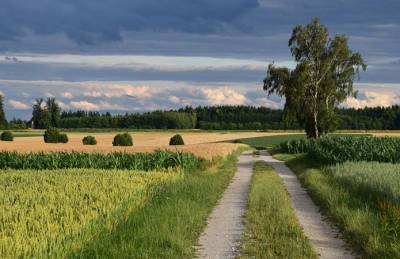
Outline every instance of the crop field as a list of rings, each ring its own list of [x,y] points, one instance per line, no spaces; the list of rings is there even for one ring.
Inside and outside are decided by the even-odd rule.
[[[74,257],[92,258],[102,254],[111,256],[132,254],[132,252],[121,253],[121,245],[113,241],[126,239],[125,248],[134,249],[134,254],[141,258],[151,255],[158,257],[166,252],[176,257],[194,254],[194,245],[208,215],[229,182],[235,170],[236,155],[229,155],[242,148],[244,144],[226,143],[206,143],[213,141],[229,140],[234,135],[213,133],[189,133],[184,137],[187,145],[174,147],[167,145],[172,133],[133,133],[134,147],[113,147],[111,143],[115,133],[95,134],[99,146],[84,146],[81,141],[87,134],[69,133],[70,140],[69,144],[44,144],[42,136],[19,135],[13,142],[0,142],[0,239],[0,258],[32,257],[37,258],[51,258]],[[181,242],[179,246],[162,245],[171,242]],[[184,228],[179,231],[183,218],[187,218]],[[169,217],[169,227],[165,228],[166,217]],[[138,227],[138,225],[147,225],[149,220],[153,222],[150,226]],[[244,136],[258,135],[258,133],[244,133]],[[129,234],[125,233],[128,224],[134,224],[129,227]],[[119,236],[116,240],[111,241],[115,234]],[[203,158],[213,160],[206,163]],[[154,243],[156,233],[159,240]],[[171,234],[171,227],[177,234]]]
[[[41,171],[21,170],[0,170],[0,211],[2,211],[0,219],[0,257],[5,258],[30,257],[42,258],[47,257],[60,258],[80,249],[87,242],[96,236],[99,232],[111,229],[116,222],[123,221],[125,217],[142,206],[154,193],[158,187],[179,177],[179,173],[154,172],[148,173],[137,171],[126,171],[83,169],[72,169],[68,170],[45,170]]]
[[[234,140],[240,138],[249,138],[263,136],[269,136],[286,134],[282,132],[215,132],[180,132],[185,142],[185,146],[169,146],[169,139],[178,132],[156,132],[135,132],[131,133],[134,143],[134,147],[112,147],[112,141],[116,133],[68,133],[69,142],[65,144],[45,144],[41,136],[15,138],[13,142],[0,142],[0,151],[15,151],[21,153],[39,152],[62,151],[96,152],[96,153],[125,152],[134,153],[151,152],[158,149],[173,151],[187,152],[203,158],[210,159],[217,156],[225,156],[231,153],[242,145],[237,143],[221,143],[224,141]],[[83,136],[91,135],[95,136],[98,144],[94,146],[82,145]]]

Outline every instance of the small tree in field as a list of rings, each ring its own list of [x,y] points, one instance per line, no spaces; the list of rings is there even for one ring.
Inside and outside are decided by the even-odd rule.
[[[0,95],[0,129],[5,128],[6,128],[7,124],[7,122],[4,110],[3,101],[3,97],[4,96]]]
[[[275,94],[285,97],[286,101],[284,110],[286,119],[294,117],[305,124],[305,129],[308,137],[317,138],[330,131],[334,130],[336,123],[335,108],[349,96],[356,96],[356,92],[353,89],[353,81],[355,77],[359,75],[360,68],[365,71],[367,66],[362,57],[359,53],[351,51],[348,46],[348,41],[346,35],[336,35],[333,39],[329,37],[328,29],[320,23],[319,19],[315,18],[306,26],[300,25],[296,26],[289,41],[289,45],[292,55],[297,63],[297,67],[293,70],[283,67],[277,67],[272,64],[269,65],[263,88],[269,94]]]

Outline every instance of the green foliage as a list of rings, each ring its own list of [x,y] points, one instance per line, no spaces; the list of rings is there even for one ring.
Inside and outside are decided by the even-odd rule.
[[[59,127],[60,125],[60,117],[61,109],[56,101],[56,99],[54,98],[48,98],[46,102],[46,106],[45,108],[48,112],[50,116],[50,125],[53,127]]]
[[[286,100],[285,107],[286,118],[289,120],[294,117],[299,121],[304,123],[306,132],[308,137],[318,138],[322,135],[332,131],[336,128],[337,122],[335,112],[336,107],[349,96],[355,96],[355,92],[353,89],[353,81],[355,77],[359,75],[359,69],[366,70],[366,65],[360,54],[352,52],[349,48],[347,37],[343,35],[336,35],[333,39],[329,37],[328,29],[320,23],[318,19],[314,18],[311,23],[305,26],[301,25],[295,27],[289,41],[289,45],[292,55],[297,63],[296,68],[292,71],[287,68],[282,68],[276,67],[272,64],[269,65],[267,75],[264,81],[264,90],[269,94],[276,94],[280,96],[284,96]]]
[[[65,128],[113,128],[152,129],[193,129],[196,125],[196,116],[193,112],[173,111],[158,111],[143,113],[136,113],[121,115],[111,115],[110,113],[106,113],[78,111],[71,111],[67,112],[63,112],[61,115],[60,127]]]
[[[59,134],[58,141],[60,143],[68,143],[69,140],[67,134]]]
[[[177,134],[172,137],[171,138],[169,144],[170,145],[184,145],[184,141],[181,135],[179,134]]]
[[[65,134],[60,133],[58,129],[54,128],[50,128],[46,130],[44,134],[44,142],[47,143],[67,143],[68,141],[68,136]]]
[[[294,170],[304,186],[315,202],[321,209],[340,229],[344,236],[360,255],[361,258],[400,258],[400,191],[400,181],[400,164],[395,164],[372,162],[348,162],[327,167],[319,165],[316,160],[308,156],[285,155],[285,160],[289,167]],[[278,158],[284,158],[280,154]]]
[[[293,154],[307,153],[311,148],[315,141],[314,139],[307,139],[304,138],[300,139],[294,139],[283,142],[279,144],[278,149],[283,152]]]
[[[118,134],[115,136],[112,144],[114,145],[112,146],[133,146],[133,141],[131,135],[128,133],[124,133],[122,134]]]
[[[318,161],[331,164],[344,162],[347,161],[372,161],[383,162],[400,163],[400,138],[392,137],[374,137],[362,136],[358,137],[354,136],[350,137],[339,137],[324,137],[317,140],[310,139],[304,140],[293,140],[281,143],[279,146],[279,150],[283,152],[295,154],[300,153],[308,153],[313,158]]]
[[[117,152],[108,154],[92,153],[66,152],[36,153],[22,154],[14,152],[0,152],[0,168],[5,169],[38,169],[36,170],[53,169],[84,168],[103,169],[124,169],[149,171],[154,170],[162,170],[170,168],[194,168],[200,165],[202,160],[190,153],[186,153],[161,151],[156,151],[152,153],[137,153],[133,154],[121,152]]]
[[[88,136],[84,137],[82,141],[84,145],[96,145],[97,143],[97,141],[94,136]]]
[[[33,170],[2,170],[0,174],[0,196],[2,200],[0,204],[0,221],[3,225],[0,229],[0,258],[70,258],[68,254],[83,247],[102,233],[107,233],[119,223],[124,223],[127,216],[135,213],[149,200],[156,194],[160,187],[179,178],[179,173],[150,172],[145,174],[139,171],[127,171],[83,169],[39,171]]]
[[[51,127],[59,127],[60,125],[60,114],[61,110],[58,104],[55,99],[56,98],[48,98],[45,104],[44,105],[44,100],[40,98],[41,99],[36,99],[34,104],[33,105],[32,117],[33,127],[39,129],[45,129]]]
[[[271,167],[262,162],[255,163],[248,205],[245,218],[245,231],[242,237],[241,244],[240,258],[317,258],[316,254],[304,233],[297,219],[289,197],[280,177]]]
[[[8,131],[4,131],[0,136],[0,139],[3,141],[13,141],[13,137],[14,139],[12,132]]]
[[[4,110],[3,96],[1,94],[0,97],[0,129],[2,129],[6,128],[7,124],[7,122]]]

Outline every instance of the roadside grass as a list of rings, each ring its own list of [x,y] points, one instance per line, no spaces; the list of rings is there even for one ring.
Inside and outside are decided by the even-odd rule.
[[[245,231],[242,237],[241,244],[240,258],[318,258],[316,254],[304,233],[297,219],[289,197],[279,175],[269,166],[263,162],[256,162],[254,166],[254,171],[249,199],[248,209],[245,218]]]
[[[314,201],[331,220],[336,224],[350,244],[365,258],[400,258],[400,196],[399,192],[400,178],[400,165],[383,163],[367,162],[348,162],[329,167],[312,160],[305,155],[274,154],[275,158],[282,160],[295,172],[302,183],[307,189]]]
[[[281,143],[289,140],[298,139],[303,139],[305,138],[305,134],[287,134],[289,135],[284,135],[268,136],[262,137],[248,138],[240,139],[239,142],[240,143],[246,144],[254,148],[259,149],[271,148]]]
[[[214,163],[214,166],[205,170],[196,170],[187,173],[182,180],[164,186],[162,190],[139,211],[128,216],[126,220],[121,222],[110,231],[103,232],[77,252],[69,254],[70,258],[170,258],[191,258],[195,256],[195,246],[202,231],[207,222],[207,218],[233,176],[236,169],[237,156],[240,150],[233,154]]]

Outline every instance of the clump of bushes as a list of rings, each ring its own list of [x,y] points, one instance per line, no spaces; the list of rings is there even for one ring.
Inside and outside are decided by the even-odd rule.
[[[3,141],[13,141],[13,137],[12,132],[8,131],[3,131],[0,137],[0,139]]]
[[[97,143],[97,141],[94,136],[87,136],[83,138],[82,141],[84,145],[96,145]]]
[[[177,134],[173,136],[170,140],[169,145],[184,145],[184,141],[181,135],[179,134]]]
[[[46,130],[44,134],[44,142],[47,143],[67,143],[68,141],[68,136],[65,134],[60,133],[58,129],[54,128],[50,128]]]
[[[122,134],[118,134],[115,136],[112,144],[114,145],[112,146],[133,146],[133,141],[131,135],[128,133],[124,133]]]

